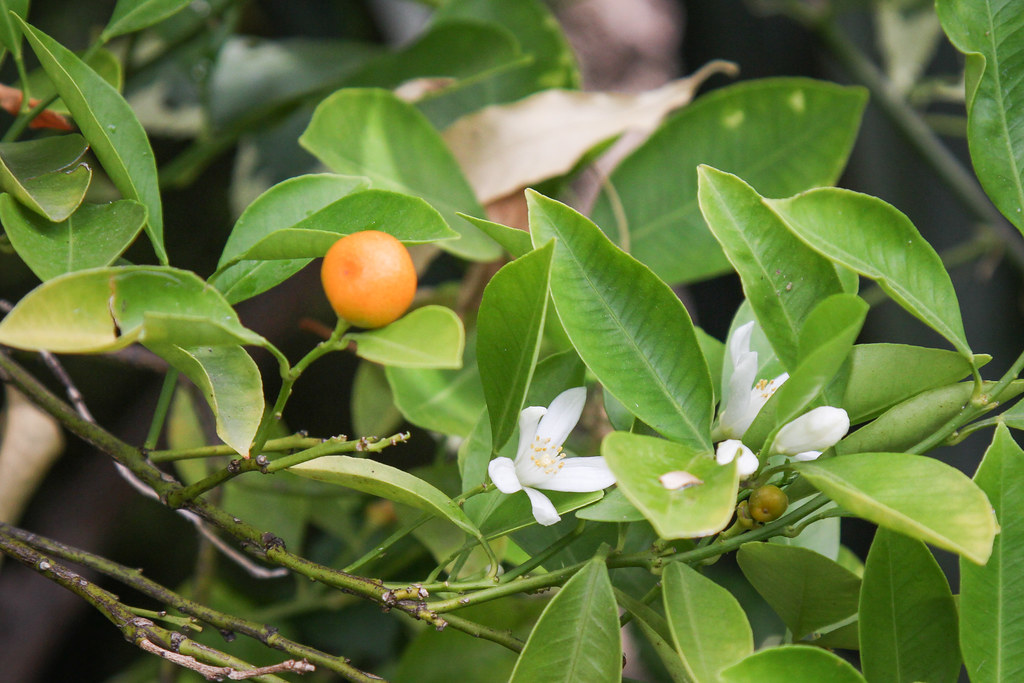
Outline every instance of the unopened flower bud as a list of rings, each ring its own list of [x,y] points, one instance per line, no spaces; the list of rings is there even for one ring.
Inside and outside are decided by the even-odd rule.
[[[770,452],[788,455],[804,454],[809,451],[824,451],[831,447],[844,437],[849,429],[849,418],[845,410],[829,406],[823,406],[814,409],[786,424],[778,431]]]
[[[737,458],[737,469],[741,477],[746,477],[757,471],[759,464],[757,456],[738,439],[729,439],[719,443],[716,452],[716,461],[721,465],[727,465]]]

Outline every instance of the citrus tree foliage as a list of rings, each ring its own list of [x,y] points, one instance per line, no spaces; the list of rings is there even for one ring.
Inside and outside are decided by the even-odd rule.
[[[150,680],[162,658],[204,676],[272,680],[327,671],[351,681],[621,681],[624,639],[639,640],[652,676],[674,681],[956,680],[964,666],[971,681],[1015,680],[1024,673],[1023,593],[1016,579],[1024,454],[1013,438],[1024,412],[1010,402],[1024,390],[1024,356],[1000,360],[1006,374],[984,376],[990,356],[974,346],[943,259],[898,206],[839,186],[869,98],[878,99],[943,165],[940,174],[992,199],[979,211],[1018,251],[1024,204],[1024,1],[940,0],[936,9],[879,10],[880,32],[914,41],[927,21],[966,56],[966,131],[976,180],[956,164],[903,97],[929,58],[907,49],[886,76],[862,59],[851,61],[867,88],[799,78],[756,79],[697,94],[705,78],[737,68],[717,61],[657,90],[633,95],[581,92],[578,67],[558,24],[540,0],[450,0],[439,4],[416,37],[395,50],[362,43],[254,40],[234,31],[235,2],[120,0],[88,50],[77,53],[35,24],[27,1],[2,4],[0,45],[21,76],[7,97],[13,117],[0,145],[0,215],[4,245],[36,278],[0,319],[0,378],[6,383],[8,416],[0,450],[0,498],[20,502],[2,508],[0,551],[84,599],[145,654],[118,680]],[[60,446],[52,423],[109,456],[138,492],[187,517],[224,555],[181,586],[162,586],[132,568],[15,526],[21,508]],[[244,324],[237,307],[273,293],[348,234],[383,230],[411,249],[423,283],[409,313],[376,329],[360,329],[322,308],[322,338],[298,354]],[[143,47],[200,35],[214,45],[198,125],[185,152],[158,165],[150,130],[171,125],[124,91],[123,66],[137,67]],[[175,264],[174,247],[190,240],[188,221],[163,214],[166,187],[189,185],[226,148],[270,166],[281,145],[301,155],[305,167],[259,174],[239,160],[232,194],[238,209],[213,269],[197,273]],[[143,442],[94,420],[59,362],[64,355],[105,354],[104,373],[119,373],[125,350],[147,354],[166,379]],[[300,415],[281,416],[327,354],[347,354],[357,367],[351,385],[317,399],[351,409],[352,437],[304,433]],[[695,325],[679,288],[728,273],[739,279],[744,298],[721,340]],[[935,347],[858,341],[870,308],[886,299],[934,334]],[[406,630],[378,672],[348,661],[347,635],[395,619]],[[603,181],[593,206],[578,206],[572,182],[626,132],[644,136]],[[974,430],[991,439],[974,479],[935,456]],[[841,522],[851,516],[878,526],[874,542],[861,560],[841,543]],[[788,12],[849,53],[831,18],[791,2]],[[931,548],[959,556],[961,579],[957,602]],[[429,463],[403,461],[409,438],[428,443]],[[274,589],[246,596],[236,564]],[[126,588],[112,591],[80,578],[84,568]],[[59,373],[56,386],[30,360],[35,353]],[[340,613],[345,627],[313,621],[323,611]]]

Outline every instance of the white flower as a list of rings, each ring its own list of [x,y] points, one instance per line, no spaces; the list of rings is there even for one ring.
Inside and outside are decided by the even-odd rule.
[[[755,322],[751,321],[736,329],[731,338],[728,349],[733,371],[722,402],[724,407],[720,413],[717,434],[725,438],[736,439],[741,438],[766,402],[790,376],[786,372],[771,380],[762,380],[755,382],[758,365],[758,353],[750,351],[750,342]]]
[[[793,456],[798,460],[812,460],[823,451],[833,446],[847,434],[850,424],[848,415],[844,409],[828,406],[821,406],[797,418],[780,428],[775,437],[769,452]]]
[[[759,464],[757,456],[738,439],[729,439],[718,444],[716,452],[716,461],[721,465],[727,465],[737,458],[737,469],[741,477],[746,477],[757,471]]]
[[[562,451],[562,445],[580,418],[586,399],[586,388],[578,387],[566,391],[557,396],[547,408],[536,406],[528,407],[521,412],[519,421],[520,437],[515,461],[501,456],[489,462],[488,471],[492,481],[501,493],[510,494],[523,489],[529,497],[535,519],[542,525],[551,525],[561,520],[554,506],[539,489],[568,492],[588,492],[601,490],[615,483],[614,476],[602,456],[566,458]]]

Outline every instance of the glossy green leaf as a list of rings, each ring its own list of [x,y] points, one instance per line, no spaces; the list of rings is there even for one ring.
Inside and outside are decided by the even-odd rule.
[[[837,188],[824,188],[781,200],[765,200],[768,206],[785,221],[789,228],[809,246],[825,256],[877,282],[884,291],[909,312],[937,331],[965,356],[972,356],[964,331],[955,290],[938,254],[923,238],[907,217],[895,208],[877,198]]]
[[[474,20],[494,23],[508,30],[517,41],[524,58],[515,66],[481,82],[465,88],[454,98],[445,97],[421,103],[420,107],[439,128],[446,127],[456,116],[479,109],[486,105],[514,101],[540,90],[552,88],[579,88],[581,79],[573,52],[559,24],[546,4],[538,0],[521,0],[511,3],[501,0],[449,0],[434,13],[434,24],[443,25],[458,20]]]
[[[480,532],[458,505],[431,484],[407,472],[369,459],[346,456],[326,456],[288,468],[290,472],[305,477],[335,484],[411,506],[450,521],[474,537],[480,537]]]
[[[244,336],[253,334],[241,325],[235,312],[219,293],[191,272],[166,267],[144,266],[98,268],[70,273],[46,281],[26,295],[0,323],[0,343],[19,348],[33,350],[43,349],[59,353],[89,353],[111,351],[126,347],[144,334],[146,315],[161,314],[205,319]],[[207,345],[218,340],[197,338],[195,328],[187,331],[187,343]],[[166,340],[175,343],[174,337]]]
[[[833,265],[794,236],[763,202],[756,191],[739,178],[706,166],[698,168],[698,201],[705,220],[741,279],[746,299],[754,311],[760,326],[786,368],[795,369],[798,358],[798,340],[803,321],[815,306],[828,296],[841,293],[843,289]]]
[[[92,172],[83,158],[89,147],[84,138],[77,133],[17,142],[0,143],[0,187],[38,215],[52,222],[61,222],[68,218],[81,205],[91,180]]]
[[[63,274],[112,264],[136,238],[146,221],[146,208],[134,200],[122,200],[107,204],[86,204],[62,222],[51,222],[26,209],[6,194],[0,196],[0,220],[16,251],[37,276],[44,281]]]
[[[483,293],[477,318],[477,360],[491,427],[492,448],[499,449],[507,442],[516,427],[538,358],[547,309],[553,242],[506,265],[493,276]]]
[[[510,678],[510,683],[597,683],[621,680],[622,654],[617,607],[606,568],[603,562],[596,560],[588,563],[568,581],[546,607],[530,635]]]
[[[262,381],[258,367],[241,346],[206,346],[184,347],[166,343],[147,343],[147,348],[162,357],[191,380],[202,392],[215,416],[217,434],[227,444],[243,455],[248,455],[250,446],[260,423],[265,409]]]
[[[21,44],[22,34],[20,24],[11,17],[12,12],[24,21],[27,16],[30,0],[0,0],[0,45],[21,60],[22,53]]]
[[[1024,554],[1024,522],[1019,513],[1024,505],[1024,454],[1005,426],[999,426],[973,480],[988,495],[1002,528],[993,545],[992,555],[987,564],[981,566],[960,560],[960,595],[959,599],[960,643],[966,669],[971,681],[982,683],[1015,680],[1024,675],[1024,623],[1020,618],[1020,607],[1024,602],[1024,584],[1020,570],[1020,563]]]
[[[558,315],[577,352],[610,393],[648,425],[668,437],[690,445],[695,449],[710,449],[710,426],[713,408],[710,376],[687,311],[672,290],[649,270],[613,245],[593,223],[566,206],[528,190],[531,233],[535,246],[556,239],[550,287]]]
[[[107,49],[100,49],[89,54],[81,52],[74,53],[84,60],[87,65],[116,90],[122,91],[124,77],[122,65],[117,56]],[[66,115],[70,115],[68,108],[58,96],[57,90],[47,74],[41,67],[30,71],[26,80],[32,98],[46,101],[57,97],[46,109],[50,111]],[[18,87],[19,81],[14,87]]]
[[[100,40],[105,43],[118,36],[141,30],[157,23],[171,16],[189,5],[190,0],[118,0],[112,14],[111,18],[101,34]]]
[[[912,683],[916,681],[956,682],[960,671],[961,661],[957,638],[957,610],[946,578],[928,548],[922,543],[885,529],[876,532],[867,558],[859,606],[859,627],[861,662],[865,676],[874,681],[891,681]]]
[[[388,384],[384,368],[374,363],[359,363],[354,376],[350,403],[352,422],[355,434],[362,436],[382,436],[393,433],[398,430],[402,422],[402,415],[394,405],[392,393]]]
[[[863,426],[838,443],[835,448],[837,454],[872,452],[895,452],[906,451],[923,439],[925,435],[933,433],[958,414],[968,403],[975,389],[972,382],[963,382],[925,391],[892,407],[870,423]],[[1024,381],[1016,380],[1007,387],[1002,400],[1007,401],[1024,391]],[[991,389],[995,382],[984,382],[983,392]]]
[[[782,619],[793,634],[794,639],[799,640],[849,619],[857,614],[859,593],[861,582],[859,578],[827,557],[806,548],[765,543],[745,543],[737,553],[737,561],[746,578]]]
[[[462,367],[462,356],[465,344],[465,332],[462,322],[454,312],[443,306],[429,305],[414,310],[396,321],[381,328],[355,333],[346,334],[343,340],[356,341],[356,354],[361,358],[385,365],[412,368],[448,368],[457,369]]]
[[[168,262],[163,243],[163,219],[155,159],[146,134],[127,102],[117,91],[78,57],[50,37],[21,21],[24,33],[40,62],[111,180],[125,198],[137,200],[146,206],[148,213],[146,229],[158,258],[163,263]]]
[[[434,206],[461,238],[441,243],[442,248],[467,259],[490,260],[500,256],[500,247],[476,228],[458,216],[457,211],[481,216],[483,212],[457,164],[438,133],[416,109],[387,91],[355,88],[339,91],[320,102],[308,127],[299,140],[300,144],[334,171],[367,176],[374,187],[420,196]]]
[[[878,525],[951,551],[980,564],[988,560],[998,525],[986,495],[961,472],[935,459],[902,453],[860,453],[798,464],[794,467],[816,487],[845,509]]]
[[[473,518],[481,520],[479,525],[486,538],[495,539],[526,528],[537,526],[530,501],[525,493],[505,494],[495,490],[477,497],[481,499],[481,503],[476,509]],[[543,491],[555,507],[556,512],[563,518],[569,513],[600,501],[603,495],[602,491],[575,493]]]
[[[224,321],[178,313],[160,313],[148,311],[143,314],[143,323],[139,341],[145,344],[172,344],[185,347],[242,345],[269,346],[269,342],[258,334],[229,321]]]
[[[751,628],[743,609],[730,592],[685,564],[677,562],[665,567],[662,580],[665,611],[676,648],[691,678],[698,683],[717,681],[721,671],[738,662],[753,652],[753,638]]]
[[[418,426],[444,434],[465,437],[472,431],[479,417],[484,401],[483,391],[476,362],[475,344],[471,341],[465,348],[462,368],[457,370],[418,368],[387,367],[386,371],[388,382],[393,392],[396,406],[407,420]]]
[[[696,281],[729,271],[729,263],[702,220],[698,202],[697,166],[705,164],[740,176],[768,197],[785,197],[817,186],[832,185],[838,179],[854,141],[867,97],[864,90],[804,79],[787,78],[750,80],[703,95],[668,121],[614,170],[610,179],[616,201],[608,191],[599,196],[592,214],[596,223],[637,258],[670,283]],[[626,225],[621,225],[613,204],[620,202]]]
[[[750,683],[754,680],[758,683],[820,683],[824,681],[831,683],[865,683],[864,677],[851,665],[836,655],[821,648],[803,645],[788,645],[761,650],[738,664],[722,672],[721,680],[725,683]]]
[[[615,488],[608,491],[602,499],[596,503],[578,511],[575,516],[580,519],[608,522],[631,522],[645,519],[644,515],[626,497],[620,488]]]
[[[250,261],[227,265],[276,231],[301,223],[344,197],[367,187],[366,178],[326,174],[311,174],[288,179],[272,187],[255,199],[238,218],[226,242],[218,264],[218,271],[209,281],[220,290],[231,303],[237,303],[269,289],[296,273],[309,262],[308,258],[291,261]]]
[[[970,362],[960,354],[945,350],[898,344],[863,344],[854,346],[850,357],[851,363],[850,373],[841,405],[847,410],[852,424],[862,422],[907,399],[924,391],[959,381],[971,373]],[[880,450],[899,450],[894,447]]]
[[[965,80],[968,117],[967,137],[974,169],[985,191],[999,210],[1019,229],[1024,231],[1024,113],[1018,103],[1024,94],[1024,83],[1020,76],[1024,68],[1024,53],[1020,48],[1021,35],[1024,30],[1024,7],[1019,0],[939,0],[936,4],[937,13],[944,29],[954,45],[967,55]]]
[[[739,476],[734,464],[720,466],[709,451],[695,451],[689,447],[659,438],[621,432],[611,432],[602,441],[601,452],[615,476],[619,487],[630,501],[641,511],[663,539],[688,538],[709,535],[725,528],[732,518]],[[701,480],[700,484],[672,490],[666,488],[659,479],[662,475],[677,471],[687,472]]]
[[[460,213],[459,216],[473,224],[497,243],[514,258],[518,258],[531,251],[533,247],[529,232],[487,220],[474,217]]]
[[[407,244],[420,244],[458,238],[457,234],[449,228],[438,212],[422,199],[386,190],[363,190],[345,196],[289,227],[283,227],[265,236],[236,258],[243,260],[308,259],[323,256],[341,236],[365,230],[376,230],[388,233]]]
[[[691,683],[692,679],[681,658],[675,650],[667,621],[663,616],[640,600],[634,598],[622,590],[615,589],[616,599],[620,607],[632,615],[635,623],[639,628],[658,656],[674,683]]]

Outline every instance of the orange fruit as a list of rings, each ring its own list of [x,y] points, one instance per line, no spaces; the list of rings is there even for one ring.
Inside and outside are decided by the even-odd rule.
[[[333,244],[324,257],[321,270],[321,280],[329,302],[339,317],[359,327],[376,328],[389,324],[403,315],[411,305],[417,286],[417,277],[411,257],[407,249],[398,239],[382,231],[368,230],[346,235]]]

